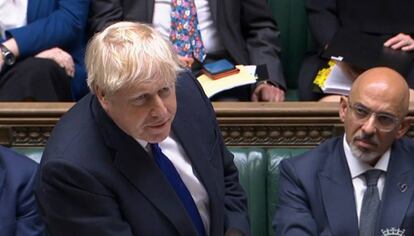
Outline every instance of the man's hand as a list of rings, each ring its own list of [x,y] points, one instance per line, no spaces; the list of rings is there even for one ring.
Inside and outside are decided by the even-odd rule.
[[[75,65],[73,59],[70,54],[59,48],[55,47],[55,48],[48,49],[41,52],[34,56],[40,58],[44,58],[53,60],[59,65],[63,68],[65,69],[67,75],[71,77],[74,77],[75,71]]]
[[[284,101],[285,95],[284,91],[281,89],[271,84],[267,83],[260,83],[255,89],[251,97],[251,100],[255,102],[259,101],[276,102],[280,102]]]
[[[192,57],[188,57],[178,56],[180,61],[185,67],[190,68],[191,68],[192,65],[194,61],[194,58]]]
[[[386,47],[390,47],[393,49],[397,50],[399,49],[403,51],[413,51],[414,49],[414,39],[409,35],[402,33],[399,34],[391,38],[384,43],[385,48]]]
[[[240,230],[232,228],[231,228],[227,230],[225,234],[225,236],[244,236],[245,234],[240,231]]]

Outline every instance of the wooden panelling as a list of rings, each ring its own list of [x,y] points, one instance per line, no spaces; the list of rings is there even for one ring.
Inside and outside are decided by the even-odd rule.
[[[230,146],[253,146],[308,147],[315,146],[326,139],[343,133],[343,125],[338,116],[338,104],[334,103],[300,102],[270,103],[230,102],[213,103],[221,130],[226,144]],[[0,144],[8,146],[44,146],[55,124],[64,113],[73,106],[73,103],[0,103]],[[414,103],[410,108],[409,118],[414,119]],[[414,127],[412,126],[408,133],[410,137],[414,138]]]

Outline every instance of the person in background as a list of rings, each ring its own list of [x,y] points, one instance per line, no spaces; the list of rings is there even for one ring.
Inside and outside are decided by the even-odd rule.
[[[86,72],[84,66],[84,53],[86,42],[86,26],[89,7],[89,0],[51,0],[47,1],[35,0],[2,0],[0,6],[0,100],[15,101],[25,100],[44,101],[66,101],[77,100],[88,92],[86,81]]]
[[[16,153],[0,145],[0,235],[5,236],[13,236],[17,235],[28,236],[39,236],[43,235],[43,224],[39,215],[35,199],[34,190],[37,168],[37,163],[25,156]]]
[[[276,23],[273,19],[266,0],[240,0],[228,1],[206,0],[170,0],[164,1],[158,0],[154,1],[146,0],[127,1],[115,0],[91,0],[91,13],[89,19],[89,32],[94,33],[100,31],[109,24],[123,20],[151,23],[165,38],[169,38],[175,45],[181,60],[187,66],[192,68],[195,74],[199,72],[202,64],[225,58],[235,64],[252,65],[259,65],[263,68],[259,74],[261,80],[253,86],[241,86],[221,94],[216,100],[231,99],[246,101],[266,101],[279,102],[284,100],[285,96],[286,86],[279,57],[280,48],[279,33]],[[188,17],[195,20],[188,23],[179,23]],[[179,31],[183,28],[188,31],[190,35]],[[194,32],[195,37],[190,33]],[[189,44],[194,41],[194,45]]]
[[[327,65],[327,60],[320,58],[321,52],[325,49],[339,29],[345,29],[375,36],[383,40],[384,46],[397,50],[409,52],[414,52],[414,20],[414,15],[411,13],[414,8],[414,1],[410,0],[402,0],[397,3],[391,0],[378,1],[374,0],[306,0],[306,4],[310,31],[314,39],[315,45],[305,58],[298,79],[299,99],[303,101],[312,101],[319,100],[327,95],[313,91],[314,86],[313,82],[319,70]],[[414,89],[414,62],[405,76],[404,76],[411,90]],[[356,78],[359,72],[346,63],[341,63],[346,72]],[[335,96],[329,101],[339,101],[339,96]],[[414,95],[414,91],[410,92]]]
[[[339,109],[340,119],[344,122],[345,132],[344,136],[330,139],[316,148],[300,156],[282,161],[280,167],[279,199],[274,220],[275,235],[281,236],[314,235],[325,235],[346,236],[353,235],[366,236],[389,235],[414,235],[414,166],[414,140],[404,136],[410,126],[410,121],[407,117],[409,106],[409,88],[404,78],[395,71],[388,68],[378,67],[369,70],[360,75],[354,83],[349,97],[342,97]]]
[[[42,159],[36,193],[42,215],[48,232],[52,235],[119,235],[185,235],[192,236],[249,235],[250,230],[245,193],[238,181],[238,172],[233,162],[233,156],[225,147],[211,104],[190,72],[181,69],[177,55],[170,44],[154,29],[144,24],[129,22],[120,22],[110,26],[92,38],[88,46],[85,59],[88,73],[88,84],[92,93],[86,96],[64,115],[55,127],[48,141]]]

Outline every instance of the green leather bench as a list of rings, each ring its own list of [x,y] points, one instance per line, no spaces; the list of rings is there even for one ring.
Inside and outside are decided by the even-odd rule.
[[[253,236],[275,236],[272,227],[272,221],[275,211],[277,200],[277,187],[279,174],[278,167],[281,160],[298,155],[308,150],[308,148],[271,148],[267,149],[259,148],[247,148],[229,147],[230,151],[234,154],[234,161],[239,171],[239,180],[246,192],[248,199],[248,205],[251,224],[251,232]]]

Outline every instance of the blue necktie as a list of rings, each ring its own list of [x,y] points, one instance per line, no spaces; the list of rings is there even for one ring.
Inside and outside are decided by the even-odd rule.
[[[181,201],[185,207],[192,220],[192,221],[196,228],[199,236],[206,236],[204,225],[198,210],[194,201],[189,191],[179,175],[173,164],[171,162],[165,155],[159,147],[158,144],[151,144],[151,148],[156,162],[159,167],[163,173],[167,178],[170,184],[173,188],[179,197]]]

